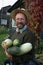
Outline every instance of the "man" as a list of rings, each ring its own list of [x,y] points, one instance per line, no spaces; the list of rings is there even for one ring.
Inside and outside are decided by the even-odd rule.
[[[19,48],[17,49],[16,52],[17,50],[20,49],[20,46],[22,46],[23,44],[27,44],[28,43],[29,44],[30,42],[32,49],[30,51],[27,52],[24,52],[20,55],[20,53],[17,55],[15,53],[14,54],[12,53],[10,54],[9,49],[10,49],[11,52],[13,51],[12,48],[15,48],[15,47],[8,48],[7,50],[5,48],[4,42],[2,42],[2,47],[5,49],[5,52],[8,58],[9,58],[14,61],[14,65],[18,64],[17,65],[36,65],[35,62],[33,62],[33,58],[34,58],[34,44],[35,44],[35,40],[36,39],[33,33],[32,33],[32,31],[30,31],[30,29],[27,26],[29,20],[28,20],[28,13],[24,9],[15,9],[14,11],[11,12],[11,16],[16,22],[17,27],[13,34],[9,37],[11,40],[18,39],[20,40],[20,45],[19,46],[16,46],[16,49],[17,47]],[[26,49],[25,50],[23,49],[25,51]],[[14,50],[15,51],[15,49]],[[21,51],[20,52],[21,52]]]

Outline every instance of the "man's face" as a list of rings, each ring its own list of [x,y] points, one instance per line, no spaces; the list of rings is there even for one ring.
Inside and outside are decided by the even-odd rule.
[[[17,26],[19,29],[23,28],[26,23],[26,18],[24,14],[20,13],[18,13],[17,15],[16,13],[15,19]]]

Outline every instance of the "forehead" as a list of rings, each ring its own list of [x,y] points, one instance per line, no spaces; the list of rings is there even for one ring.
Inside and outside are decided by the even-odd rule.
[[[21,16],[20,17],[22,16],[26,18],[26,15],[23,13],[17,13],[15,17]]]

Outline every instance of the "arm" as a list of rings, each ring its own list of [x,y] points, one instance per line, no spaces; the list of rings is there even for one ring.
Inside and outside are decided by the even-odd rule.
[[[25,43],[23,44],[18,47],[17,46],[13,47],[7,49],[7,52],[12,55],[22,55],[29,52],[29,50],[30,52],[32,48],[32,44],[30,43]]]

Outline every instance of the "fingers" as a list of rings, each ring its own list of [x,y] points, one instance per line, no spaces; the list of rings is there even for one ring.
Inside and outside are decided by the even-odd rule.
[[[6,49],[6,47],[5,42],[2,42],[1,46],[5,49]]]

